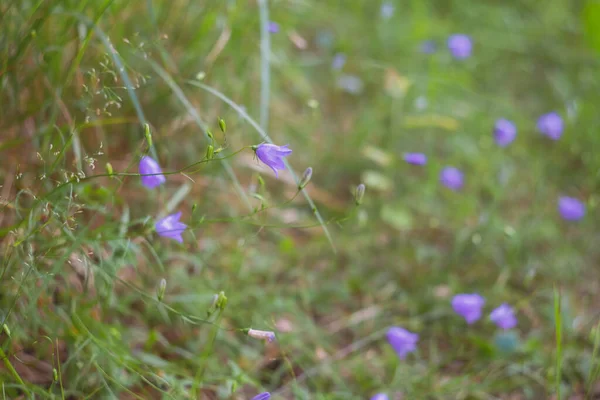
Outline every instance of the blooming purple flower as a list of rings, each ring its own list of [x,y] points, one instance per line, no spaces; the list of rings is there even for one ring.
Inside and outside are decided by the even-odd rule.
[[[463,34],[455,34],[448,37],[447,44],[448,48],[453,56],[457,59],[465,59],[471,56],[472,50],[472,42],[471,38],[467,35]]]
[[[269,21],[268,24],[268,29],[269,33],[278,33],[280,29],[279,24],[273,21]]]
[[[537,123],[537,127],[538,131],[553,140],[558,140],[562,134],[564,128],[564,124],[562,118],[558,113],[554,112],[550,112],[539,117]]]
[[[334,56],[331,66],[333,69],[338,70],[342,69],[346,62],[347,58],[345,54],[341,53],[336,53]]]
[[[496,324],[500,329],[507,330],[513,328],[517,325],[517,320],[514,314],[513,310],[508,304],[504,303],[492,311],[490,315],[490,320]]]
[[[399,327],[390,327],[386,335],[388,341],[395,351],[400,359],[404,360],[407,354],[412,352],[416,350],[416,345],[419,339],[419,335],[411,332],[403,328]]]
[[[454,167],[445,167],[440,174],[440,181],[443,185],[452,190],[457,191],[463,187],[464,183],[464,174],[458,169]]]
[[[427,40],[423,42],[422,42],[420,46],[420,51],[423,53],[427,54],[431,54],[435,52],[436,50],[436,45],[434,41],[432,40]]]
[[[177,241],[183,244],[182,232],[187,228],[186,224],[179,222],[179,220],[182,214],[180,211],[176,213],[168,216],[158,221],[155,225],[155,229],[159,236],[166,237]]]
[[[403,157],[406,162],[410,164],[417,165],[425,165],[427,161],[427,157],[425,154],[421,153],[405,153]]]
[[[384,393],[378,393],[370,398],[370,400],[389,400],[389,397]]]
[[[496,121],[494,128],[494,137],[497,144],[501,147],[505,147],[515,140],[517,132],[516,127],[512,121],[503,118]]]
[[[269,392],[263,392],[253,397],[252,400],[269,400],[271,396]]]
[[[465,319],[468,324],[471,324],[479,320],[482,314],[482,308],[485,303],[485,299],[478,294],[459,294],[454,296],[452,300],[452,306],[455,312],[460,315]]]
[[[585,214],[586,210],[584,203],[573,197],[561,196],[558,201],[558,210],[561,216],[564,220],[571,221],[577,221],[583,218]]]
[[[141,176],[142,184],[146,187],[150,189],[160,186],[162,183],[166,182],[166,178],[165,178],[159,165],[155,160],[148,156],[143,156],[140,161],[139,166],[139,172]]]
[[[392,17],[395,11],[395,6],[390,2],[386,2],[381,5],[380,12],[380,14],[383,19],[388,19]]]
[[[258,145],[255,149],[255,151],[257,158],[269,167],[275,172],[276,177],[278,177],[278,170],[285,170],[285,165],[283,161],[283,157],[290,155],[292,151],[287,145],[279,146],[272,144],[266,143]]]

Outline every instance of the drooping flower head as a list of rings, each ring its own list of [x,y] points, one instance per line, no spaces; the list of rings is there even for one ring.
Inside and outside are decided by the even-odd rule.
[[[285,165],[283,161],[283,157],[290,155],[292,151],[287,145],[279,146],[272,144],[267,143],[263,143],[255,147],[255,152],[258,159],[272,169],[275,173],[276,177],[278,177],[278,170],[285,170]]]
[[[380,12],[380,14],[383,19],[388,19],[392,17],[395,11],[395,6],[390,2],[386,2],[381,5]]]
[[[263,392],[253,397],[252,400],[269,400],[271,396],[269,392]]]
[[[155,229],[159,236],[166,237],[177,241],[183,244],[182,232],[187,228],[186,224],[179,222],[179,220],[182,214],[180,211],[176,213],[168,216],[156,222]]]
[[[370,400],[389,400],[389,397],[384,393],[378,393],[371,397]]]
[[[269,21],[268,24],[268,29],[269,33],[278,33],[280,29],[279,24],[273,21]]]
[[[140,161],[139,166],[139,172],[141,176],[142,184],[146,187],[150,189],[157,187],[166,182],[166,178],[162,173],[162,171],[159,165],[155,160],[148,156],[143,156]]]
[[[449,50],[454,58],[459,59],[465,59],[471,56],[472,50],[472,42],[471,38],[467,35],[463,34],[454,34],[449,37],[447,41],[447,45]]]
[[[417,165],[425,165],[427,161],[427,157],[425,154],[421,153],[404,153],[403,157],[406,162],[410,164]]]
[[[419,339],[419,335],[411,332],[403,328],[399,327],[390,327],[386,335],[388,341],[401,360],[405,359],[408,353],[414,352],[416,350],[416,346]]]
[[[482,313],[482,309],[485,303],[485,299],[478,294],[459,294],[454,296],[452,300],[452,307],[456,313],[460,315],[465,319],[468,324],[472,324],[481,318]]]
[[[550,112],[539,117],[537,123],[537,127],[538,131],[553,140],[558,140],[562,134],[564,128],[564,124],[562,118],[558,113],[554,112]]]
[[[504,303],[492,311],[490,315],[490,320],[496,324],[500,329],[507,330],[513,328],[517,325],[517,320],[514,314],[513,310],[508,304]]]
[[[585,216],[586,209],[584,203],[573,197],[561,196],[558,201],[558,210],[561,216],[564,220],[571,221],[577,221],[581,219]]]
[[[505,147],[515,140],[517,133],[516,127],[512,121],[503,118],[496,121],[494,128],[494,138],[497,144],[501,147]]]
[[[463,187],[464,183],[464,174],[458,169],[454,167],[445,167],[440,174],[440,181],[443,185],[452,190],[457,191]]]

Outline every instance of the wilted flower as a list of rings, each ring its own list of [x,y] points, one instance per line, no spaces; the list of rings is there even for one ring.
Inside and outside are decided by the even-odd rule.
[[[159,165],[155,160],[148,156],[143,156],[140,161],[139,166],[139,172],[141,176],[142,184],[146,187],[151,189],[157,187],[166,181],[166,180]]]
[[[391,18],[393,15],[395,10],[395,6],[390,2],[386,2],[381,5],[380,12],[380,14],[382,18],[387,19]]]
[[[464,174],[458,169],[454,167],[445,167],[440,174],[440,182],[445,186],[452,190],[456,191],[460,190],[463,186],[464,182]]]
[[[391,327],[388,331],[386,335],[388,341],[395,351],[400,359],[405,359],[407,354],[412,352],[416,350],[416,345],[419,339],[419,335],[411,332],[403,328],[399,327]]]
[[[537,124],[537,128],[539,132],[554,140],[558,140],[562,134],[564,127],[563,121],[559,114],[555,112],[550,112],[539,117]]]
[[[410,164],[417,165],[425,165],[427,161],[427,158],[425,154],[421,153],[405,153],[403,157],[406,162]]]
[[[471,324],[479,320],[482,314],[482,308],[485,303],[485,299],[478,294],[459,294],[454,296],[452,300],[452,306],[455,312],[460,315],[465,319],[468,324]]]
[[[269,21],[268,26],[268,31],[271,33],[278,33],[280,28],[278,23],[277,23],[273,21]]]
[[[421,43],[420,47],[420,51],[423,53],[427,54],[431,54],[435,52],[436,50],[436,45],[434,41],[432,40],[426,40]]]
[[[561,216],[564,220],[571,221],[577,221],[583,218],[585,214],[586,209],[584,203],[573,197],[561,196],[558,201],[558,210]]]
[[[287,145],[279,146],[272,144],[267,143],[263,143],[255,147],[255,151],[257,158],[269,167],[275,172],[276,177],[278,177],[278,170],[285,170],[285,165],[283,161],[283,157],[290,155],[292,151]]]
[[[465,59],[471,56],[472,48],[472,42],[471,38],[467,35],[463,34],[455,34],[448,37],[447,44],[448,48],[453,56],[458,59]]]
[[[273,342],[275,339],[275,333],[272,331],[265,331],[252,329],[248,329],[247,334],[249,336],[253,338],[261,340],[265,340],[268,342]]]
[[[505,119],[500,119],[496,121],[494,128],[494,137],[496,142],[499,146],[504,147],[513,142],[516,137],[517,131],[516,127],[512,121]]]
[[[253,397],[252,400],[269,400],[271,396],[269,392],[263,392]]]
[[[168,216],[156,222],[155,227],[156,232],[161,236],[173,239],[183,244],[182,232],[187,228],[186,224],[179,222],[179,220],[182,214],[180,211],[176,213]]]
[[[389,400],[389,397],[384,393],[378,393],[370,398],[370,400]]]
[[[333,69],[338,70],[342,69],[346,62],[347,58],[345,54],[341,53],[336,53],[333,58],[333,60],[331,66]]]
[[[507,330],[512,328],[517,325],[517,320],[514,314],[513,310],[508,304],[504,303],[492,311],[490,315],[490,320],[496,324],[500,329]]]

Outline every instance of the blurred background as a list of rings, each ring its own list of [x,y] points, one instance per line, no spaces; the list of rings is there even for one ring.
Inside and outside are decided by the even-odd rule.
[[[504,1],[216,0],[200,1],[178,0],[1,0],[0,5],[0,323],[2,398],[248,399],[265,390],[280,399],[366,399],[383,392],[393,399],[588,399],[600,397],[599,320],[599,193],[600,1]],[[280,170],[278,180],[249,147],[269,140],[287,146],[294,151],[287,158],[294,172]],[[454,294],[478,293],[486,299],[481,320],[469,326],[450,306]],[[386,330],[395,325],[419,334],[418,350],[401,360],[386,340]],[[166,183],[152,190],[141,185],[137,165],[144,154],[155,158],[166,174]],[[178,211],[187,227],[181,244],[155,234],[154,221]],[[512,305],[519,324],[505,332],[490,322],[489,313],[503,302]],[[512,120],[517,137],[501,146],[494,131],[498,119]],[[556,138],[540,127],[540,117],[555,111],[564,124]],[[463,183],[453,191],[439,175],[449,166],[463,173]],[[575,218],[558,205],[564,195],[578,200],[585,211]],[[246,327],[274,332],[278,340],[268,343],[245,335]],[[303,193],[297,193],[297,178],[309,166],[313,177]],[[426,154],[425,166],[405,162],[405,152]],[[367,188],[361,205],[356,205],[354,193],[360,182]],[[455,34],[465,35],[469,45],[451,43]],[[210,143],[216,151],[215,160],[205,157]]]

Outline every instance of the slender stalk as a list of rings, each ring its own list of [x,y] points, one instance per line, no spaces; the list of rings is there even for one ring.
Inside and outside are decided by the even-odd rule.
[[[19,384],[24,386],[25,384],[24,382],[18,373],[13,366],[9,359],[6,355],[1,347],[0,348],[0,356],[3,360],[6,367],[9,371],[13,377]]]

